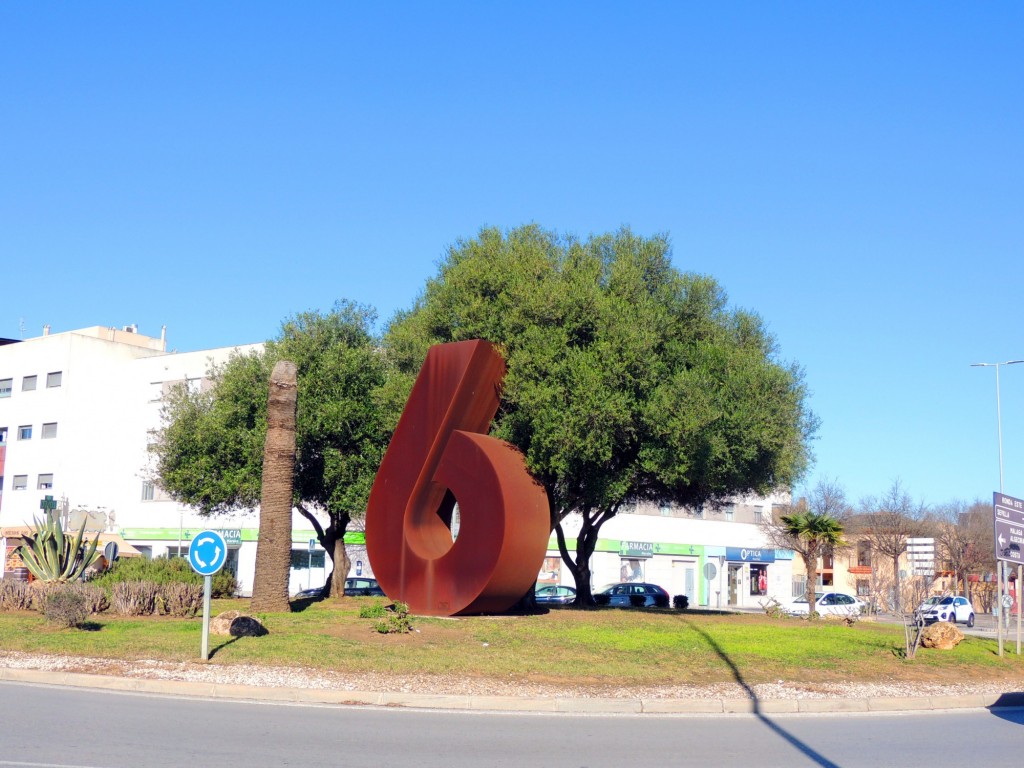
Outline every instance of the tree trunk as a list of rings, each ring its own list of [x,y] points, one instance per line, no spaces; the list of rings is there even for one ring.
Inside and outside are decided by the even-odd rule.
[[[899,554],[893,557],[893,577],[894,590],[893,607],[894,613],[900,613],[901,609],[901,587],[899,575]]]
[[[333,569],[330,582],[331,594],[338,598],[344,597],[344,585],[351,566],[344,540],[345,531],[341,530],[336,536],[333,548]]]
[[[266,435],[262,476],[261,499],[253,591],[250,608],[254,612],[282,612],[290,610],[288,590],[291,558],[291,543],[297,390],[297,372],[295,364],[288,361],[278,361],[270,378]]]
[[[807,575],[807,581],[805,587],[805,598],[808,603],[808,619],[812,621],[815,617],[816,601],[817,559],[818,557],[816,548],[810,547],[806,554],[802,554],[805,566],[805,570]]]
[[[574,604],[583,607],[591,606],[595,603],[592,591],[590,561],[597,544],[601,525],[616,513],[614,509],[594,514],[585,510],[581,512],[582,524],[578,535],[575,560],[571,558],[564,541],[564,534],[559,523],[556,528],[560,551],[563,560],[568,566],[575,580],[577,595]]]

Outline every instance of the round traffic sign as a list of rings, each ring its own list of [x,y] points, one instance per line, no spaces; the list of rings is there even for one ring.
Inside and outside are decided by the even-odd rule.
[[[1008,609],[1012,607],[1013,603],[1013,597],[1007,593],[1002,596],[1002,607]]]
[[[219,532],[211,530],[205,530],[196,535],[191,541],[189,547],[189,563],[198,574],[205,576],[217,573],[224,565],[226,561],[227,549],[224,538]]]

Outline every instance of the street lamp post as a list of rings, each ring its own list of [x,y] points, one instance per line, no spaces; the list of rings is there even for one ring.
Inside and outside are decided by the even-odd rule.
[[[994,367],[996,371],[997,432],[998,444],[1000,493],[1004,493],[1004,477],[1001,420],[1000,385],[999,372],[1000,366],[1024,363],[1024,360],[1017,359],[998,363],[980,363],[972,364],[971,367]],[[1003,581],[1007,574],[1003,560],[997,560],[997,602],[998,620],[998,648],[999,656],[1003,655],[1004,626],[1002,600],[1003,592]],[[1020,566],[1018,567],[1018,590],[1021,580]],[[1018,627],[1018,655],[1020,652],[1020,632]],[[1018,616],[1020,616],[1020,606],[1018,606]]]

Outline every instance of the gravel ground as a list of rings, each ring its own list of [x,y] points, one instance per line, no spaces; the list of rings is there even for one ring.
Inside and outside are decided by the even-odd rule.
[[[759,700],[912,697],[1004,693],[1008,685],[991,682],[947,684],[921,683],[838,683],[802,684],[783,682],[746,686],[734,683],[648,687],[566,686],[515,680],[433,676],[397,676],[375,673],[341,673],[312,669],[148,660],[128,661],[56,655],[43,655],[0,651],[0,668],[87,673],[156,680],[187,681],[267,687],[352,691],[566,698],[659,699],[689,699],[755,698]]]

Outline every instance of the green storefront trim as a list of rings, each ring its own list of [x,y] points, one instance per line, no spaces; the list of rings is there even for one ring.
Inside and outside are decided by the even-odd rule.
[[[173,528],[125,528],[120,531],[120,535],[127,541],[164,541],[177,543],[179,536],[183,544],[188,542],[203,530],[216,530],[224,534],[228,544],[250,542],[256,542],[258,538],[258,528],[220,528],[212,525],[208,527],[183,529]],[[309,540],[317,538],[314,530],[292,530],[292,542],[307,545]],[[361,531],[351,531],[345,533],[345,544],[360,546],[365,545],[365,533]]]
[[[670,555],[704,558],[704,545],[694,544],[660,543],[653,543],[648,551],[651,555]],[[628,545],[635,543],[608,539],[599,539],[595,551],[600,552],[609,552],[619,554],[625,557],[630,557],[628,553],[631,549]],[[548,551],[558,551],[558,541],[556,536],[551,536],[548,545]],[[571,539],[566,542],[567,549],[572,552],[576,550],[576,539]]]
[[[695,544],[661,543],[646,543],[641,549],[634,546],[639,542],[605,539],[599,539],[594,552],[614,553],[626,558],[635,557],[646,557],[656,555],[680,557],[697,557],[698,604],[705,606],[709,604],[710,594],[710,586],[703,576],[705,560],[705,545]],[[557,536],[552,535],[549,540],[548,551],[559,552]],[[570,552],[576,551],[576,542],[574,538],[567,538],[566,547]],[[638,550],[643,549],[643,554],[639,555],[629,554]]]

